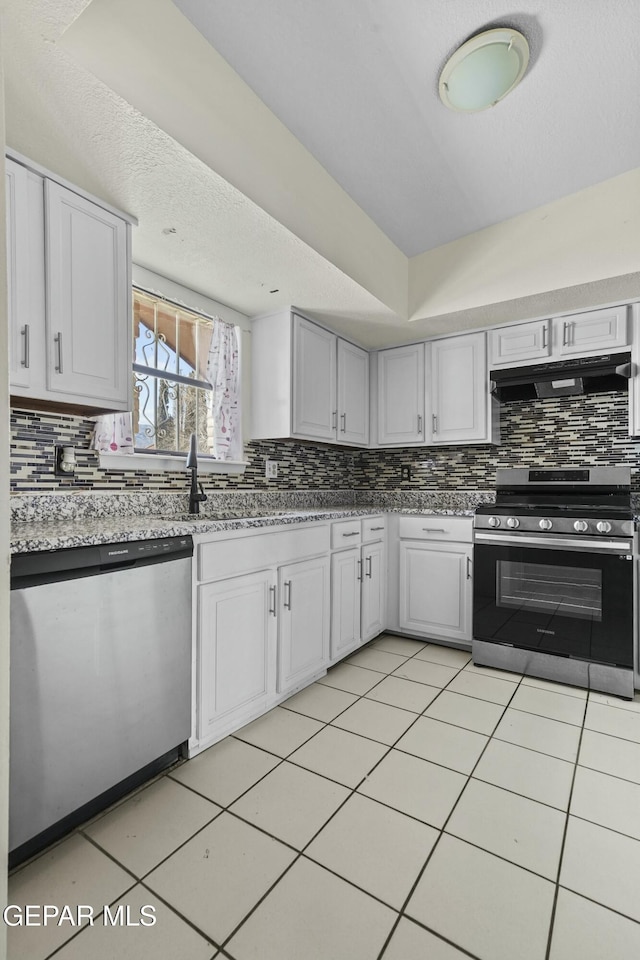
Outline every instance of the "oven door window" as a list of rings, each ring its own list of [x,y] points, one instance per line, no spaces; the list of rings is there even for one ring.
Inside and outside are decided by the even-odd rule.
[[[496,564],[496,606],[551,615],[559,615],[593,621],[602,621],[602,570],[505,560],[499,560]]]
[[[474,548],[473,635],[478,639],[551,654],[628,667],[633,665],[633,562],[624,556],[592,553],[585,551],[476,543]]]

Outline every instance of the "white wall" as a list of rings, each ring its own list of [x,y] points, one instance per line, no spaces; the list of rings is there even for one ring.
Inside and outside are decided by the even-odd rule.
[[[8,812],[9,720],[9,429],[8,339],[5,233],[3,228],[0,232],[0,341],[6,346],[0,353],[0,489],[3,493],[0,497],[0,905],[4,906],[7,901]],[[4,168],[5,137],[4,132],[4,89],[2,72],[0,68],[0,174],[2,185],[5,179]],[[6,928],[0,921],[0,959],[6,954]],[[5,222],[4,188],[0,192],[0,224]]]
[[[424,253],[411,259],[409,273],[411,321],[476,310],[487,305],[545,295],[549,292],[637,273],[640,269],[640,168]],[[543,313],[543,298],[528,315]],[[611,290],[601,301],[616,299],[615,291]],[[626,288],[620,297],[631,295]],[[484,319],[490,323],[498,320]]]

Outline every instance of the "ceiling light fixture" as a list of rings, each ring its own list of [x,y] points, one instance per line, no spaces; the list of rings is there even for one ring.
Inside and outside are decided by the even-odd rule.
[[[439,79],[439,92],[442,102],[450,109],[461,112],[477,112],[491,107],[507,95],[521,81],[529,62],[529,48],[526,38],[518,31],[508,28],[498,28],[484,31],[470,38],[457,49],[444,66]]]

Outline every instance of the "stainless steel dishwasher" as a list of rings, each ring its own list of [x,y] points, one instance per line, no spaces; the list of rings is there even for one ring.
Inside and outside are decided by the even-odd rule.
[[[20,862],[176,760],[191,730],[191,576],[192,538],[187,536],[15,555],[11,567],[10,864]]]

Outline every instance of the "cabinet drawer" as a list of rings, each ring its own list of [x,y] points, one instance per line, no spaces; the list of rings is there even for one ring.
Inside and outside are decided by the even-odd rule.
[[[435,515],[424,515],[422,516],[402,516],[399,520],[399,538],[404,539],[437,540],[449,540],[459,542],[472,542],[472,518]]]
[[[365,543],[372,542],[384,539],[386,530],[385,520],[383,516],[378,516],[374,517],[369,517],[362,520],[362,541]]]
[[[360,519],[353,519],[355,520],[338,522],[332,524],[331,535],[331,545],[332,549],[336,549],[356,546],[361,543],[361,523]]]
[[[262,532],[201,543],[197,547],[198,567],[198,580],[203,581],[224,579],[244,573],[276,566],[329,552],[329,525],[309,525],[304,528],[282,529],[267,533]]]

